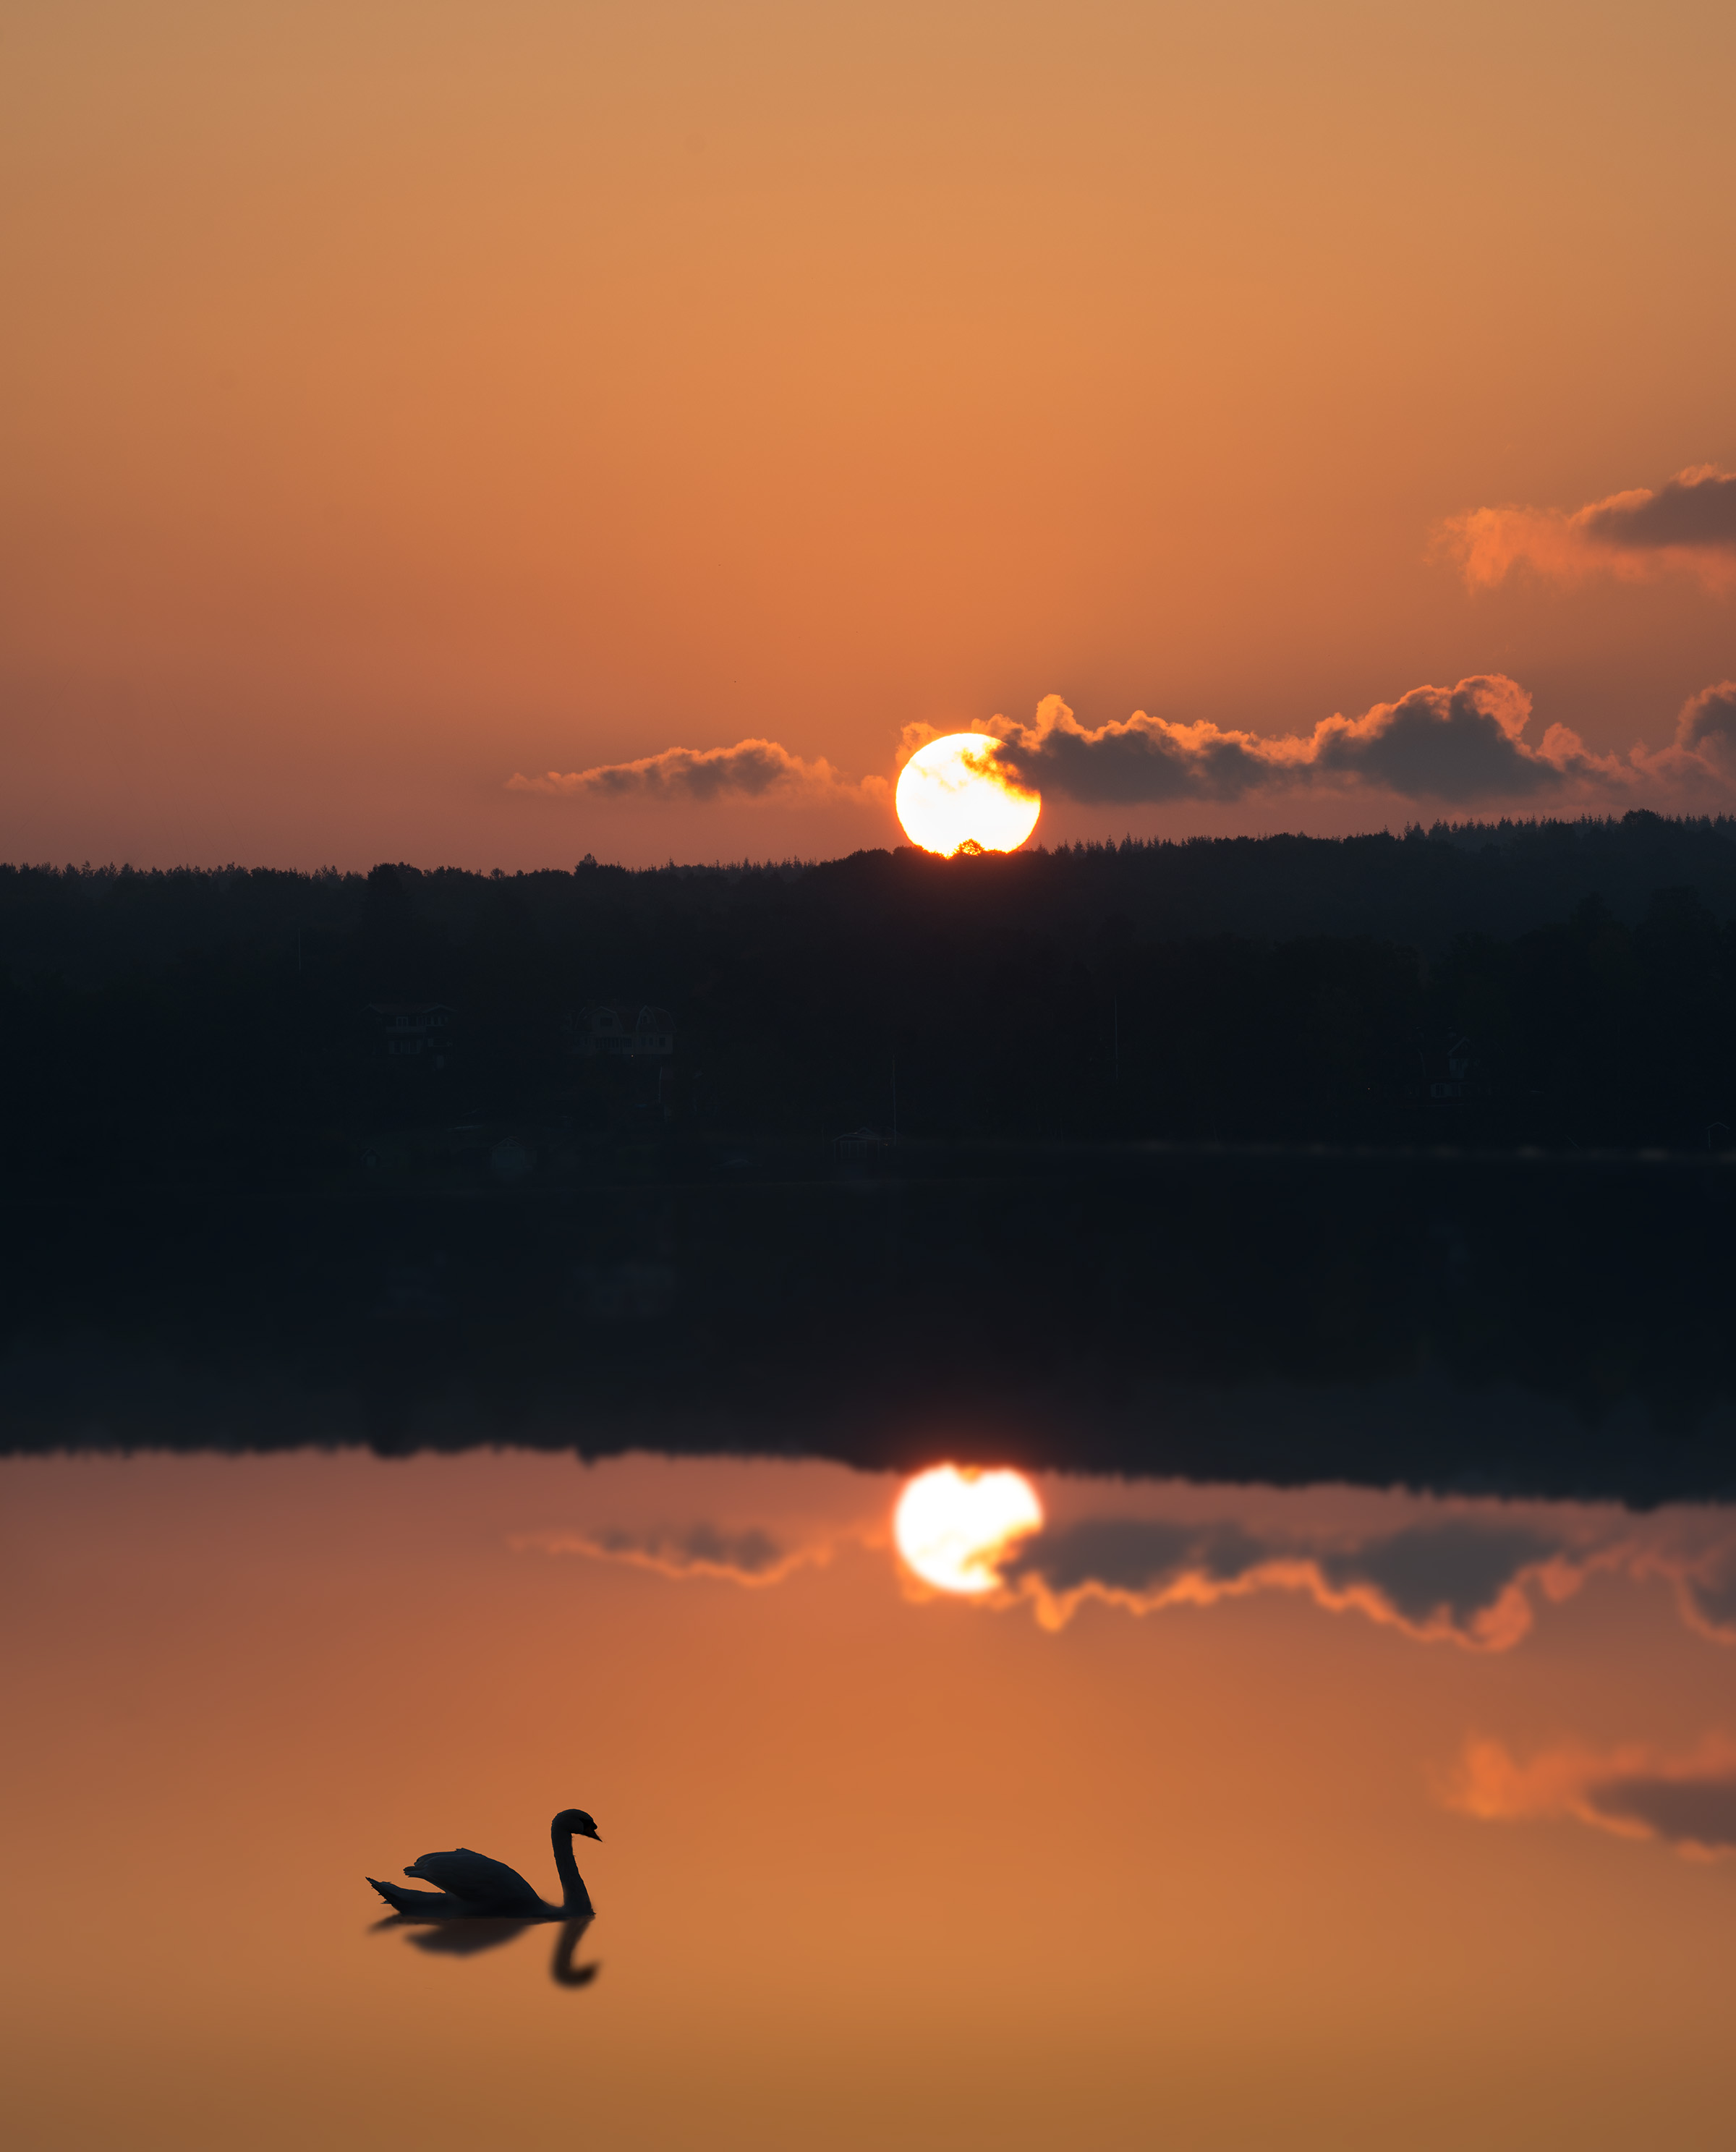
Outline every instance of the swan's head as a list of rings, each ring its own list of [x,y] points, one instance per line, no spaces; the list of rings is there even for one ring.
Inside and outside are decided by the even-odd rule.
[[[561,1812],[554,1820],[554,1830],[576,1835],[581,1835],[601,1842],[594,1819],[586,1812],[578,1809],[569,1809]]]

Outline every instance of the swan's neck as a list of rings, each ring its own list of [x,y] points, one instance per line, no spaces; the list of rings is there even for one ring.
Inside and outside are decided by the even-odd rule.
[[[556,1828],[551,1834],[554,1857],[563,1891],[565,1911],[571,1916],[591,1916],[595,1911],[573,1855],[571,1832]]]

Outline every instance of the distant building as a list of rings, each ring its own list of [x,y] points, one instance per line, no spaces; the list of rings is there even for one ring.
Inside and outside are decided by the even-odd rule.
[[[653,1005],[642,1005],[630,1019],[628,1008],[617,1004],[586,1004],[570,1026],[570,1052],[579,1058],[666,1058],[674,1054],[675,1022],[669,1010]]]
[[[370,1013],[378,1023],[388,1056],[431,1059],[434,1067],[443,1068],[450,1048],[452,1020],[455,1013],[449,1005],[422,1003],[370,1004]]]

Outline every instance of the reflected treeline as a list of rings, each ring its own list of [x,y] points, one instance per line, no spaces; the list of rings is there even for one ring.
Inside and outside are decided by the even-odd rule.
[[[807,1185],[758,1179],[488,1195],[24,1202],[13,1205],[0,1281],[0,1424],[8,1449],[148,1446],[260,1449],[343,1442],[393,1454],[500,1442],[605,1454],[629,1448],[818,1454],[880,1469],[972,1455],[1081,1470],[1297,1484],[1325,1479],[1656,1500],[1725,1495],[1736,1482],[1736,1351],[1728,1312],[1736,1175],[1718,1165],[1176,1155],[1124,1151],[1019,1175],[1008,1158],[954,1159],[952,1176]]]

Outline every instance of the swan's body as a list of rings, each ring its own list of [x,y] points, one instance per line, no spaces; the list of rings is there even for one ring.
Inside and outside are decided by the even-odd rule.
[[[599,1837],[593,1819],[584,1810],[566,1809],[552,1819],[551,1837],[555,1861],[563,1890],[563,1903],[546,1901],[521,1875],[504,1863],[462,1847],[423,1855],[404,1870],[406,1875],[436,1886],[432,1891],[409,1890],[368,1876],[369,1884],[398,1914],[414,1918],[486,1917],[524,1920],[569,1920],[590,1916],[595,1909],[571,1853],[573,1836]]]

